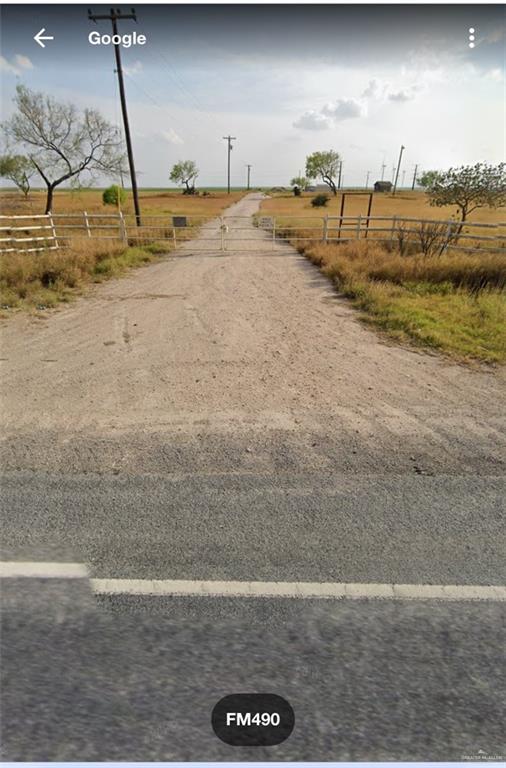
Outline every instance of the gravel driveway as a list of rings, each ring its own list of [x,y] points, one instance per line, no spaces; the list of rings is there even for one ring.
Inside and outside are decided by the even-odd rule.
[[[467,368],[431,354],[392,345],[364,327],[346,301],[339,298],[327,280],[289,245],[281,243],[273,249],[270,234],[253,226],[251,217],[258,209],[262,194],[252,193],[228,209],[228,251],[219,252],[219,221],[208,224],[200,237],[182,246],[176,255],[94,288],[89,296],[40,320],[21,315],[4,322],[1,336],[3,465],[7,469],[119,470],[128,472],[245,471],[279,472],[316,468],[348,472],[498,474],[504,469],[505,371]],[[166,444],[179,447],[167,453]]]

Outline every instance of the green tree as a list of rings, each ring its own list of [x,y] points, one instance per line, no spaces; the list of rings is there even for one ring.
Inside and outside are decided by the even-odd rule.
[[[26,198],[30,190],[30,179],[35,172],[35,168],[30,159],[22,155],[6,155],[0,156],[0,177],[10,180],[17,186]]]
[[[17,85],[14,101],[18,109],[11,118],[2,125],[8,139],[19,145],[29,148],[31,161],[47,186],[46,213],[51,213],[55,188],[63,182],[78,183],[85,172],[92,178],[96,175],[115,175],[122,156],[122,144],[116,127],[112,125],[95,109],[85,109],[81,115],[73,104],[57,102],[52,96],[30,90],[25,85]]]
[[[186,161],[180,161],[174,165],[170,174],[170,180],[176,183],[185,185],[184,194],[194,194],[196,178],[198,177],[199,171],[194,161],[188,160]]]
[[[126,193],[124,189],[118,185],[113,184],[103,192],[102,199],[104,205],[113,205],[118,206],[119,203],[124,203],[127,197]]]
[[[339,171],[339,165],[341,161],[340,155],[334,150],[315,152],[306,158],[306,176],[310,179],[315,179],[320,178],[330,188],[334,195],[337,195],[337,189],[335,181]]]
[[[307,178],[303,176],[298,176],[291,179],[290,184],[293,187],[297,187],[302,191],[306,190],[306,189],[309,184],[309,182]]]
[[[439,207],[450,205],[456,205],[459,211],[461,223],[465,222],[470,214],[475,210],[482,207],[496,208],[506,204],[506,163],[495,165],[478,163],[472,166],[462,166],[442,172],[434,171],[425,172],[419,179],[419,183],[426,191],[431,205]]]

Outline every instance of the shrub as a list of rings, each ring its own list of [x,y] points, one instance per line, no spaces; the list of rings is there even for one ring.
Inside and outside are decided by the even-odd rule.
[[[106,205],[113,205],[117,206],[118,202],[123,203],[125,202],[127,196],[125,190],[117,185],[112,185],[104,191],[102,196],[103,204]]]
[[[322,193],[317,195],[312,199],[311,204],[314,207],[322,207],[326,206],[330,199],[329,195],[326,194],[326,193]]]

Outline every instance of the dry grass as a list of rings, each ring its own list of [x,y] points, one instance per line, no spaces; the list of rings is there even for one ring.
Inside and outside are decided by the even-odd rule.
[[[363,241],[337,245],[313,244],[299,249],[335,283],[338,289],[363,311],[363,319],[386,332],[390,337],[439,350],[457,359],[499,363],[506,361],[506,263],[503,256],[496,254],[478,256],[455,252],[437,257],[401,256],[376,243]]]
[[[100,282],[105,279],[119,275],[127,269],[154,261],[170,249],[167,243],[155,243],[142,247],[127,247],[120,243],[75,238],[68,248],[38,253],[12,253],[0,254],[0,303],[3,310],[16,309],[46,309],[68,301],[81,293],[90,282]]]
[[[125,270],[154,260],[173,249],[172,215],[185,214],[189,217],[186,228],[177,229],[177,237],[179,242],[195,235],[196,229],[202,222],[221,214],[224,209],[242,197],[245,192],[233,192],[229,195],[222,191],[215,191],[205,196],[184,196],[179,192],[170,192],[145,190],[140,192],[143,227],[137,229],[133,215],[133,204],[130,198],[122,208],[128,224],[128,247],[120,241],[94,239],[121,233],[110,229],[112,220],[104,217],[117,212],[114,207],[102,205],[102,190],[56,190],[54,202],[54,214],[63,213],[73,215],[64,223],[81,227],[84,236],[85,228],[83,212],[98,215],[91,220],[95,238],[73,237],[68,246],[59,250],[34,253],[0,253],[0,303],[4,311],[22,308],[28,309],[53,307],[81,293],[87,284],[121,274]],[[18,192],[7,192],[0,194],[0,212],[6,215],[36,216],[44,211],[45,195],[42,191],[33,191],[26,202]],[[29,228],[40,223],[39,219],[26,219],[23,225],[27,227],[25,236],[22,231],[12,234],[21,237],[40,233]],[[58,236],[64,242],[63,236],[73,235],[77,230],[63,229],[61,219],[57,225]],[[150,220],[149,216],[166,216],[166,222]],[[10,236],[7,230],[2,236]]]
[[[233,192],[229,195],[222,191],[214,191],[205,196],[201,195],[195,196],[183,195],[179,192],[158,190],[140,190],[141,213],[145,215],[184,214],[208,218],[218,215],[227,207],[241,198],[245,192]],[[66,213],[80,213],[84,211],[91,213],[116,213],[115,206],[104,206],[102,202],[102,190],[70,190],[62,189],[55,192],[53,213],[57,214]],[[36,190],[30,193],[28,200],[24,200],[21,194],[11,191],[1,191],[0,196],[0,213],[7,215],[31,215],[44,213],[45,195],[43,191]],[[134,214],[133,202],[129,191],[128,198],[122,209],[125,215],[130,216]]]
[[[371,216],[398,216],[407,218],[448,220],[457,213],[456,206],[448,206],[439,208],[430,206],[426,194],[419,191],[414,192],[402,191],[395,196],[383,193],[374,193]],[[305,193],[299,198],[290,193],[283,193],[274,195],[262,202],[261,208],[262,214],[282,217],[301,216],[310,216],[316,219],[327,214],[335,216],[340,214],[341,200],[341,194],[331,198],[327,206],[317,211],[311,206],[311,201],[316,193]],[[493,223],[506,222],[506,206],[493,210],[486,208],[476,210],[472,215],[472,220],[481,223]],[[367,215],[368,196],[355,195],[346,197],[344,216],[350,216]]]

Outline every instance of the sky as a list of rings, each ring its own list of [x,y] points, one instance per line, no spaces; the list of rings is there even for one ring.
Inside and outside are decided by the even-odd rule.
[[[482,162],[498,163],[506,159],[505,36],[505,8],[499,5],[378,5],[310,5],[142,5],[137,8],[138,21],[120,20],[120,32],[145,34],[146,45],[121,49],[135,161],[140,187],[170,187],[169,171],[177,160],[194,159],[200,170],[198,185],[207,186],[226,185],[227,134],[236,137],[231,157],[232,186],[244,186],[249,163],[253,186],[289,185],[290,179],[304,169],[306,156],[316,150],[335,149],[343,159],[343,186],[364,186],[368,171],[370,183],[382,177],[391,181],[401,145],[405,146],[398,183],[410,184],[415,166],[426,170]],[[110,33],[110,21],[89,22],[86,5],[72,5],[3,6],[1,12],[1,96],[3,120],[12,115],[15,86],[20,83],[82,108],[95,107],[113,123],[122,126],[113,47],[105,45],[92,46],[87,38],[90,32]],[[41,48],[32,38],[43,27],[54,39]],[[109,6],[91,6],[94,13],[109,13]],[[469,47],[469,28],[474,28],[474,47]]]

